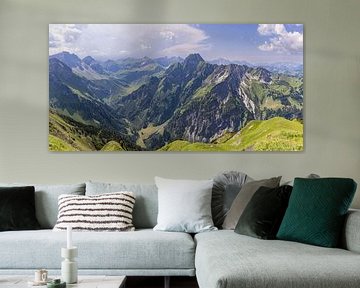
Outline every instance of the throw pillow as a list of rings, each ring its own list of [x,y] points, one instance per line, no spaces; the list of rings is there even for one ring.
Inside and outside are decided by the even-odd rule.
[[[278,187],[281,179],[281,175],[280,177],[276,177],[272,178],[249,182],[243,185],[241,189],[233,202],[230,209],[225,217],[223,225],[223,229],[234,230],[236,225],[239,220],[242,213],[252,197],[258,189],[262,186],[272,188]]]
[[[34,196],[35,190],[33,186],[29,186],[25,187],[0,187],[0,231],[25,230],[30,230],[39,229],[40,226],[36,218],[35,209],[35,198]]]
[[[253,180],[244,173],[236,171],[229,171],[218,174],[214,179],[214,183],[212,191],[212,204],[211,202],[213,222],[216,227],[221,228],[224,221],[225,217],[229,210],[235,198],[239,192],[244,183]]]
[[[157,224],[153,230],[195,233],[213,230],[216,230],[213,224],[211,213],[211,195],[213,183],[213,180],[198,181],[194,180],[174,180],[155,177],[155,182],[158,188],[158,200],[159,210],[157,220]]]
[[[294,183],[294,187],[289,201],[289,205],[277,235],[277,239],[295,241],[319,246],[330,247],[336,247],[339,241],[344,220],[346,214],[354,196],[356,188],[356,184],[352,179],[344,178],[325,178],[313,179],[295,178]]]
[[[305,177],[299,177],[302,178],[312,178],[310,179],[320,178],[320,176],[318,174],[312,173],[310,174]],[[292,179],[292,180],[281,183],[281,185],[287,185],[294,186],[294,179]]]
[[[58,219],[54,229],[55,231],[64,230],[70,225],[74,231],[133,231],[134,229],[132,222],[132,213],[135,201],[135,198],[132,192],[123,191],[125,192],[109,193],[93,196],[85,196],[63,195],[59,196],[59,210]]]
[[[260,187],[253,196],[242,214],[236,226],[235,231],[236,233],[262,239],[275,239],[277,233],[286,210],[293,186],[286,185],[276,188]]]
[[[140,184],[118,183],[86,182],[86,195],[96,195],[120,191],[132,191],[136,197],[136,201],[134,206],[133,215],[133,223],[136,229],[151,228],[155,226],[157,222],[158,208],[158,193],[157,188],[155,184]]]
[[[35,187],[35,200],[36,216],[40,224],[41,228],[46,229],[52,229],[56,223],[58,214],[58,197],[62,194],[85,195],[85,184],[75,184],[53,185],[45,185],[21,184],[15,183],[17,184],[0,183],[0,186],[8,187],[33,186]]]
[[[83,183],[81,184],[47,185],[35,185],[35,203],[36,207],[37,217],[42,228],[48,229],[52,229],[56,223],[57,219],[58,212],[57,201],[59,196],[63,194],[80,195],[85,195],[85,184]]]

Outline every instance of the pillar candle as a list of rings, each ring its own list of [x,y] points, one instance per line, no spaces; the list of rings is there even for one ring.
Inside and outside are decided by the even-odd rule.
[[[72,228],[69,224],[69,226],[67,226],[67,247],[68,249],[72,248]]]

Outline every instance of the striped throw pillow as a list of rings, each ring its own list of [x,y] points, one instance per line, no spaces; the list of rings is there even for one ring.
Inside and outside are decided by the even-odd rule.
[[[55,231],[66,230],[68,225],[72,226],[73,231],[133,231],[134,227],[132,221],[132,213],[135,202],[135,197],[133,192],[124,191],[122,192],[109,193],[98,195],[88,196],[68,195],[64,194],[59,196],[58,201],[58,207],[59,209],[57,222],[54,228]]]

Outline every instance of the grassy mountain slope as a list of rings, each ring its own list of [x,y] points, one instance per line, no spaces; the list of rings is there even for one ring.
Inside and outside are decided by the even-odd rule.
[[[94,146],[88,140],[81,130],[67,121],[63,117],[53,112],[49,112],[49,151],[89,151],[96,150]]]
[[[289,120],[280,117],[276,117],[268,120],[257,120],[251,121],[239,132],[235,134],[226,134],[209,144],[197,142],[193,143],[186,141],[177,140],[166,145],[159,149],[161,151],[298,151],[303,149],[303,124],[296,120]]]
[[[48,139],[49,143],[49,151],[78,151],[72,145],[57,137],[52,135],[49,135]]]
[[[107,151],[140,150],[138,146],[133,145],[125,140],[119,135],[113,132],[87,125],[77,122],[70,118],[63,115],[60,115],[53,110],[49,110],[49,151],[99,151],[97,150]]]
[[[242,150],[259,151],[298,151],[303,149],[303,124],[296,120],[288,120],[280,117],[276,117],[271,119],[262,121],[258,120],[252,121],[245,126],[240,132],[236,134],[225,143],[228,145],[238,147]]]
[[[193,143],[183,140],[176,140],[166,145],[159,149],[157,150],[160,151],[205,151],[203,152],[210,151],[231,151],[233,150],[228,148],[231,148],[224,144],[210,144],[197,142]]]
[[[109,142],[105,144],[101,150],[102,151],[124,151],[124,149],[118,142],[114,141],[109,141]]]

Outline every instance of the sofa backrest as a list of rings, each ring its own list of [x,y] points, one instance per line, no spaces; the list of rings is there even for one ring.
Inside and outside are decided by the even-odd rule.
[[[143,228],[153,228],[157,224],[158,204],[158,195],[157,188],[155,184],[131,184],[113,183],[91,182],[91,181],[86,183],[86,195],[96,195],[105,193],[125,191],[130,191],[135,194],[136,198],[135,204],[133,212],[133,223],[136,229]]]

